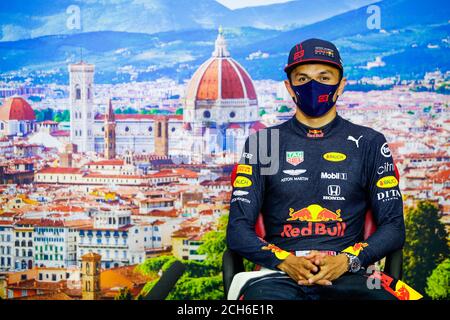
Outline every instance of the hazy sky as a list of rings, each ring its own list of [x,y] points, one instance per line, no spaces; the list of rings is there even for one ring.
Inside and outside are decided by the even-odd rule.
[[[276,3],[281,3],[291,1],[293,0],[215,0],[218,2],[226,6],[231,9],[253,6],[264,5]]]

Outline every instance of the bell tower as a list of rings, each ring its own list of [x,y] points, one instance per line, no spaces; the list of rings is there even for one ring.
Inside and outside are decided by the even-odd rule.
[[[78,63],[69,65],[70,107],[70,139],[72,143],[76,144],[80,152],[85,152],[94,151],[94,147],[93,126],[94,122],[93,99],[94,65],[81,61]]]
[[[101,256],[95,253],[89,253],[81,256],[82,262],[82,268],[81,273],[82,279],[82,300],[96,300],[100,299],[101,295],[100,282],[100,274]]]
[[[104,131],[104,141],[105,145],[104,150],[104,155],[106,159],[114,159],[116,156],[116,125],[114,111],[112,105],[111,99],[110,98],[108,109],[105,114]]]
[[[168,121],[166,116],[156,116],[154,122],[155,126],[154,135],[154,152],[156,155],[163,156],[168,156],[169,147],[168,144]]]

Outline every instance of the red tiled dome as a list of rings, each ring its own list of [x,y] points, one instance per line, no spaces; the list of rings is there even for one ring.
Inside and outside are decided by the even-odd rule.
[[[226,99],[241,99],[256,100],[257,98],[253,83],[249,75],[243,67],[231,57],[226,47],[226,43],[220,31],[212,57],[202,64],[196,71],[192,77],[187,87],[186,100],[194,101]]]
[[[5,102],[0,108],[0,120],[25,120],[29,121],[36,120],[35,114],[33,110],[29,104],[23,98],[19,97],[12,97],[5,101]]]

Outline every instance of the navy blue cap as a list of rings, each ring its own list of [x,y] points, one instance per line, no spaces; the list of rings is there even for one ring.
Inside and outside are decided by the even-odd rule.
[[[301,64],[312,62],[319,62],[334,65],[340,69],[342,74],[343,70],[342,61],[338,50],[334,44],[328,41],[319,39],[312,38],[304,41],[295,45],[290,51],[288,59],[288,62],[285,67],[284,70],[288,76],[292,70],[297,66]]]

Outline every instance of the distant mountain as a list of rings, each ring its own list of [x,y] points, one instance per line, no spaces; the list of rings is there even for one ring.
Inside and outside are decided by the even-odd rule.
[[[232,22],[234,26],[251,26],[259,28],[280,29],[290,29],[314,23],[345,12],[359,8],[371,3],[375,3],[381,0],[341,0],[337,1],[323,0],[297,0],[283,3],[254,7],[248,7],[234,10],[228,14],[229,20],[223,24],[228,26],[228,21]]]
[[[69,6],[76,5],[80,8],[82,27],[82,32],[110,31],[152,33],[190,29],[215,28],[222,24],[226,27],[242,27],[246,26],[271,29],[277,29],[304,25],[319,21],[330,17],[362,6],[377,0],[343,0],[339,1],[329,0],[298,0],[285,3],[231,10],[214,0],[124,0],[105,1],[101,0],[60,0],[56,1],[40,0],[0,1],[0,41],[9,41],[32,38],[48,35],[71,34],[80,32],[80,30],[68,30],[66,22],[70,15],[66,11]]]
[[[427,0],[426,4],[421,0],[387,0],[378,3],[381,9],[381,30],[369,30],[366,25],[367,7],[356,9],[307,26],[286,31],[248,27],[225,28],[225,34],[232,57],[239,61],[249,72],[253,79],[284,79],[283,69],[289,49],[296,43],[306,38],[317,37],[332,40],[339,48],[344,61],[346,75],[353,79],[374,75],[382,77],[399,75],[403,78],[413,79],[422,77],[424,73],[438,68],[444,71],[450,70],[449,42],[450,26],[448,20],[450,9],[445,0]],[[189,78],[199,65],[211,56],[217,34],[216,28],[170,31],[151,34],[107,31],[65,35],[56,35],[18,41],[0,42],[0,73],[26,69],[22,74],[35,71],[35,77],[40,81],[52,81],[67,82],[67,64],[79,60],[81,55],[80,48],[84,59],[96,64],[96,82],[117,82],[133,80],[147,80],[167,76],[181,80]],[[40,71],[55,70],[51,77],[39,75]],[[378,57],[382,62],[379,66],[367,65]]]
[[[307,26],[283,32],[272,38],[237,48],[235,55],[244,56],[258,48],[264,52],[268,53],[270,58],[257,66],[249,66],[250,70],[254,76],[259,77],[262,72],[272,79],[282,73],[282,69],[286,61],[289,50],[296,43],[309,38],[323,38],[334,42],[339,48],[349,75],[356,78],[373,75],[386,76],[399,74],[408,77],[420,76],[423,72],[439,68],[450,71],[449,38],[450,24],[449,26],[450,6],[447,0],[386,0],[376,4],[380,7],[381,17],[381,30],[371,30],[367,28],[367,19],[369,15],[366,7],[350,11]],[[378,55],[383,58],[387,65],[369,70],[360,68],[374,60]]]
[[[104,31],[69,35],[47,36],[31,39],[7,42],[0,42],[0,73],[22,70],[29,72],[37,72],[55,70],[55,74],[63,74],[62,80],[64,83],[68,64],[79,61],[81,57],[85,60],[96,64],[96,79],[102,82],[129,81],[120,74],[120,68],[127,70],[131,67],[140,70],[139,80],[153,79],[165,76],[181,79],[189,77],[199,64],[209,57],[214,49],[214,42],[217,37],[217,29],[200,29],[157,33],[151,34]],[[276,36],[281,31],[273,30],[264,30],[253,28],[233,28],[226,30],[226,37],[230,50],[257,41]]]

